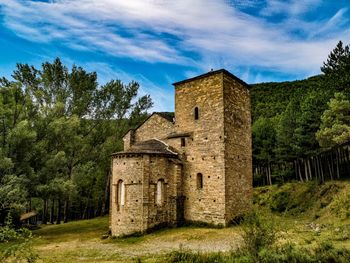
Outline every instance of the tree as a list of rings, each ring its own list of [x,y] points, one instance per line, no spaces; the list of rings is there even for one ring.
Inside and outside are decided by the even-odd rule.
[[[321,120],[321,116],[326,108],[328,99],[328,94],[323,90],[310,90],[301,101],[300,106],[300,113],[297,117],[295,131],[295,145],[297,146],[298,152],[297,151],[298,156],[308,156],[313,155],[319,152],[319,145],[315,135],[320,126]]]
[[[331,99],[328,104],[328,109],[325,110],[321,118],[321,122],[320,129],[316,132],[316,137],[321,147],[325,148],[329,148],[342,143],[350,140],[350,102],[347,98],[343,93],[335,93],[334,98]]]
[[[323,63],[321,70],[329,80],[329,83],[336,87],[338,91],[342,91],[346,89],[346,88],[350,86],[350,49],[349,45],[343,46],[342,41],[339,41],[337,45],[331,52],[328,57],[327,61]]]
[[[279,116],[279,120],[277,126],[277,144],[276,153],[279,159],[285,161],[289,161],[295,159],[301,151],[300,151],[299,147],[296,142],[296,130],[298,123],[298,119],[300,115],[300,101],[294,98],[292,98],[287,107],[283,113]]]
[[[264,167],[262,172],[266,175],[267,182],[271,185],[272,184],[271,171],[271,162],[275,160],[275,155],[274,150],[276,146],[276,133],[274,120],[267,118],[261,117],[256,121],[255,121],[252,127],[253,139],[253,156],[257,166],[261,170],[260,165]]]
[[[98,86],[96,72],[86,72],[83,68],[74,66],[70,69],[63,65],[59,58],[51,62],[44,62],[40,70],[26,64],[18,64],[13,74],[13,82],[1,77],[0,85],[0,191],[8,189],[9,184],[15,189],[26,191],[23,195],[30,205],[32,199],[42,199],[41,206],[27,207],[27,209],[35,209],[42,213],[43,222],[47,222],[49,213],[51,222],[66,221],[70,218],[92,217],[103,213],[108,205],[108,186],[110,171],[110,153],[122,150],[122,136],[130,128],[136,125],[147,116],[147,111],[152,105],[152,100],[148,95],[138,96],[139,85],[136,81],[126,84],[119,80],[112,80],[103,86]]]

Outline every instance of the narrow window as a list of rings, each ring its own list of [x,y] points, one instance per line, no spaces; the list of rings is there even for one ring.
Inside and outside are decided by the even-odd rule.
[[[199,119],[199,111],[198,107],[195,107],[194,112],[194,119],[197,120]]]
[[[181,147],[185,147],[186,145],[186,143],[185,138],[181,138]]]
[[[116,195],[118,210],[120,210],[121,206],[124,206],[125,204],[125,186],[123,181],[121,180],[119,180],[117,186],[117,191]]]
[[[162,205],[164,201],[165,190],[164,187],[164,181],[165,180],[161,179],[159,180],[158,180],[157,184],[156,201],[157,205]]]
[[[200,173],[198,173],[197,176],[197,189],[202,189],[203,187],[203,175]]]

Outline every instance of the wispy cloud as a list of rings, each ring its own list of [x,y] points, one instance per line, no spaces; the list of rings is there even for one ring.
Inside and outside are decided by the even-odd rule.
[[[114,67],[106,63],[102,62],[89,62],[82,65],[86,70],[91,71],[99,70],[98,79],[99,83],[103,85],[109,81],[113,79],[118,79],[122,81],[126,84],[136,79],[140,85],[139,93],[138,96],[141,96],[149,94],[154,102],[153,111],[164,111],[173,110],[174,100],[173,89],[169,87],[160,87],[155,83],[151,80],[146,77],[141,73],[135,74],[131,74],[126,72],[119,68]]]
[[[296,0],[283,1],[279,0],[267,0],[266,2],[266,6],[262,9],[260,13],[263,15],[269,16],[278,15],[284,14],[290,16],[300,15],[305,13],[309,11],[314,8],[318,7],[322,2],[321,0],[308,0],[304,1]]]
[[[347,9],[342,9],[331,17],[320,20],[307,20],[304,15],[323,4],[321,0],[296,1],[268,0],[261,5],[261,1],[223,0],[212,1],[190,0],[167,1],[163,0],[135,0],[131,1],[119,0],[60,0],[47,2],[15,0],[0,0],[0,8],[3,15],[5,25],[22,37],[32,41],[45,42],[58,42],[73,49],[100,52],[117,57],[123,57],[150,63],[168,63],[192,66],[195,71],[225,66],[230,69],[256,67],[282,72],[291,72],[302,75],[310,75],[318,71],[321,64],[340,37],[345,41],[350,39],[350,32],[344,25],[349,24],[349,13]],[[259,5],[259,17],[242,12],[242,7],[250,8]],[[283,20],[274,21],[267,18],[283,14]],[[252,81],[257,77],[253,77],[245,80]]]

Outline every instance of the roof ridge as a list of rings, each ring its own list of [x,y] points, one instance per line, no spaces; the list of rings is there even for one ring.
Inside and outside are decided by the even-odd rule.
[[[241,84],[248,88],[250,88],[250,85],[233,74],[225,69],[221,68],[223,69],[213,70],[212,70],[206,73],[190,78],[180,81],[173,83],[174,86],[189,82],[199,79],[207,77],[214,74],[223,73],[229,76]]]

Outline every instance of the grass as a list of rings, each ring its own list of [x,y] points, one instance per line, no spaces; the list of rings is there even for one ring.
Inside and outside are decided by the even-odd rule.
[[[77,239],[81,241],[93,239],[98,239],[108,232],[108,217],[100,217],[95,219],[87,220],[83,220],[57,225],[43,225],[41,229],[34,231],[35,237],[41,237],[36,239],[38,241],[40,240],[45,243],[56,242],[62,242],[69,241],[73,239]]]
[[[217,249],[230,249],[236,245],[235,240],[239,239],[239,231],[237,227],[218,229],[207,227],[200,227],[191,225],[180,228],[163,228],[146,235],[117,238],[102,239],[102,235],[106,233],[108,229],[108,216],[94,219],[72,222],[60,225],[52,225],[44,226],[40,229],[34,231],[34,246],[38,251],[42,262],[135,262],[139,259],[143,262],[164,262],[166,253],[183,248],[193,249],[201,251],[210,250],[212,246]]]
[[[139,262],[168,262],[170,253],[177,251],[195,251],[194,253],[204,253],[209,252],[208,257],[220,257],[229,255],[241,245],[241,226],[235,226],[219,229],[208,226],[190,225],[179,228],[164,228],[145,235],[111,239],[102,239],[102,236],[108,232],[108,217],[102,217],[94,219],[78,221],[59,225],[48,225],[34,231],[34,247],[38,251],[40,258],[39,262]],[[280,245],[295,244],[298,248],[309,249],[314,249],[321,243],[325,241],[331,241],[337,249],[346,248],[350,249],[350,218],[341,217],[346,213],[338,215],[336,211],[342,206],[344,200],[337,198],[350,190],[350,182],[330,182],[321,185],[313,183],[306,184],[294,183],[281,186],[255,188],[255,203],[261,208],[275,211],[270,213],[271,220],[275,222],[280,230],[278,242]]]

